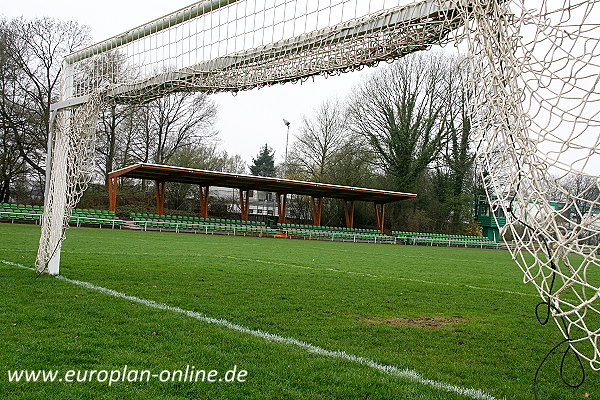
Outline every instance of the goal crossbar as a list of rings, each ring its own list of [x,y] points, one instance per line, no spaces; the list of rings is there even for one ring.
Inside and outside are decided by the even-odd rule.
[[[173,26],[190,20],[238,1],[240,0],[203,0],[194,4],[176,11],[133,29],[73,53],[65,57],[65,62],[72,64],[111,50],[153,34],[160,32]]]
[[[194,90],[210,92],[246,90],[264,85],[293,81],[324,73],[332,73],[397,58],[442,43],[449,33],[459,27],[464,21],[460,16],[456,1],[423,0],[419,2],[382,11],[365,17],[317,30],[294,37],[199,63],[185,68],[164,72],[138,82],[122,84],[106,93],[107,100],[117,103],[143,103],[168,93]],[[164,20],[183,22],[201,14],[200,11],[212,10],[234,2],[221,0],[212,2],[201,9],[201,3],[185,10],[184,16],[179,12],[132,31],[69,56],[67,62],[75,62],[121,45],[147,34],[157,33],[157,29],[171,27]],[[259,77],[251,81],[240,82],[240,77],[231,72],[243,68],[259,69]],[[361,53],[362,56],[337,57],[341,51]],[[312,60],[301,65],[288,62],[295,57]]]

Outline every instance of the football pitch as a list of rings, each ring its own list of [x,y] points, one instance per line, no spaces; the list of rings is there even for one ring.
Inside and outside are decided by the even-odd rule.
[[[39,226],[0,223],[0,399],[471,399],[532,399],[533,374],[546,353],[563,338],[555,325],[539,326],[533,311],[539,299],[531,285],[522,284],[522,274],[506,250],[388,245],[81,228],[70,228],[61,255],[61,277],[39,276],[29,269],[34,266],[39,236]],[[599,373],[589,373],[583,386],[573,390],[561,383],[558,373],[561,354],[553,354],[540,372],[539,389],[541,399],[599,398]],[[10,381],[9,372],[54,370],[63,381],[41,382]],[[215,379],[190,381],[179,379],[190,371],[215,371]],[[66,381],[66,371],[96,371],[95,379]],[[576,361],[567,359],[565,376],[577,381]],[[151,371],[149,379],[132,380],[131,371]],[[239,380],[226,380],[226,372],[235,370]],[[108,379],[117,370],[119,379]],[[106,371],[107,379],[102,380],[100,371]]]

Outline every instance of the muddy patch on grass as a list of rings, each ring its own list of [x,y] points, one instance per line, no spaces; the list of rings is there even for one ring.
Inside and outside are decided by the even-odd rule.
[[[364,317],[362,320],[372,325],[410,326],[433,329],[437,329],[450,326],[461,323],[465,323],[469,320],[465,317],[460,315],[454,315],[450,317],[431,316],[409,317],[400,317],[396,318],[382,317]]]

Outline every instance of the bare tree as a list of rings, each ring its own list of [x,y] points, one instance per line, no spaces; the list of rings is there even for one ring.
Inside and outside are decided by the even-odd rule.
[[[345,147],[351,135],[348,125],[345,111],[342,105],[337,101],[325,101],[319,107],[312,118],[304,117],[300,133],[292,146],[290,161],[290,168],[300,177],[314,181],[321,182],[329,181],[336,161],[340,157],[340,153]]]
[[[117,143],[122,144],[127,155],[131,143],[129,134],[132,129],[133,117],[136,107],[131,105],[121,105],[109,103],[102,106],[99,117],[99,127],[97,134],[96,155],[100,171],[103,173],[105,184],[108,185],[108,175],[114,168],[120,148]],[[135,76],[135,72],[127,68],[124,55],[117,51],[112,51],[86,61],[81,69],[82,75],[78,81],[80,85],[84,85],[94,88],[115,84],[131,79]]]
[[[6,45],[7,55],[18,68],[19,78],[14,82],[14,86],[9,92],[12,96],[11,100],[4,99],[20,109],[16,121],[8,119],[7,124],[20,125],[14,129],[18,151],[26,163],[41,175],[45,174],[44,160],[49,127],[50,105],[58,98],[59,78],[64,56],[89,42],[89,28],[74,22],[63,22],[48,18],[37,19],[30,21],[20,18],[4,22],[4,27],[9,33]],[[26,120],[27,124],[21,124],[22,120]],[[5,90],[2,95],[7,95]]]
[[[201,144],[205,140],[213,137],[217,134],[212,129],[212,125],[215,121],[217,110],[213,102],[204,94],[190,94],[185,93],[171,95],[153,101],[139,108],[139,115],[137,119],[140,123],[138,137],[132,149],[137,159],[141,161],[162,164],[167,163],[180,149]]]
[[[23,175],[27,172],[27,166],[22,158],[19,154],[17,143],[13,134],[14,130],[4,124],[5,119],[0,116],[0,201],[9,203],[11,195],[11,187],[17,178]],[[0,111],[1,115],[5,111]]]
[[[19,129],[24,122],[22,116],[19,115],[14,99],[15,95],[15,80],[18,79],[18,68],[10,56],[8,47],[11,41],[9,37],[12,33],[7,29],[5,20],[0,20],[0,92],[2,95],[0,98],[0,201],[8,202],[11,195],[11,186],[18,175],[24,173],[26,169],[22,158],[19,154],[19,152],[15,138],[15,131]]]
[[[367,145],[363,137],[350,132],[342,148],[334,154],[331,160],[330,175],[330,180],[336,184],[352,186],[377,186],[374,181],[378,173],[376,169],[375,156],[371,149]]]
[[[185,167],[224,172],[239,173],[246,173],[246,166],[240,155],[230,155],[224,150],[219,150],[216,142],[210,142],[202,144],[179,149],[172,158],[170,164]]]
[[[557,200],[565,202],[568,207],[567,213],[569,218],[577,223],[581,223],[586,216],[597,215],[600,210],[600,179],[596,177],[579,173],[571,173],[559,181],[561,189],[558,193]]]
[[[338,101],[333,100],[324,102],[317,108],[311,117],[304,117],[300,132],[292,146],[288,172],[292,177],[313,181],[355,186],[368,186],[373,180],[373,153],[365,144],[364,138],[351,131],[348,122],[347,111],[343,104]],[[325,219],[324,223],[337,224],[344,220],[344,210],[341,201],[325,199],[323,204]],[[308,219],[310,215],[310,204],[307,197],[296,197],[290,203],[290,210],[297,218]]]
[[[89,40],[88,29],[74,22],[62,22],[47,18],[28,21],[21,18],[9,20],[0,18],[0,180],[0,197],[6,201],[11,197],[11,186],[19,185],[32,193],[41,193],[44,182],[46,145],[49,129],[49,106],[58,99],[59,78],[63,57]]]

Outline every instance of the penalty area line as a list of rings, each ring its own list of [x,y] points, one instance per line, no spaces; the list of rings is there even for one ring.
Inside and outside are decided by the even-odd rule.
[[[436,389],[454,393],[478,400],[499,400],[493,396],[479,389],[461,387],[456,385],[425,378],[415,371],[407,368],[403,369],[390,365],[381,364],[371,359],[337,350],[328,350],[291,337],[286,337],[260,330],[248,328],[224,319],[212,318],[201,313],[129,295],[110,289],[95,285],[91,283],[67,278],[58,274],[56,279],[118,298],[123,299],[157,309],[181,314],[205,323],[212,324],[269,341],[290,345],[315,354],[347,361],[372,368],[390,376],[403,378],[416,383]],[[0,260],[4,264],[34,271],[34,268],[4,260]]]

